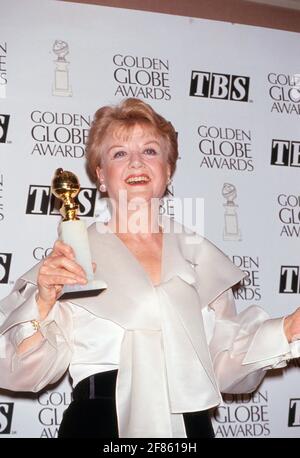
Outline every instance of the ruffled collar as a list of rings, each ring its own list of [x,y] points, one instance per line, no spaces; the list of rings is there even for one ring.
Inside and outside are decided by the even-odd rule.
[[[185,437],[185,432],[182,413],[207,409],[217,405],[221,399],[206,340],[201,308],[207,306],[223,292],[242,279],[244,274],[232,264],[226,256],[207,240],[183,229],[179,224],[166,219],[163,223],[163,245],[161,283],[157,286],[153,285],[148,276],[137,260],[115,234],[108,232],[102,234],[104,228],[93,224],[89,229],[89,236],[93,258],[97,263],[96,279],[102,279],[109,285],[98,297],[73,299],[72,303],[84,308],[98,317],[112,321],[124,329],[124,335],[120,351],[120,359],[116,391],[116,402],[120,437]],[[35,285],[39,265],[21,277],[23,281]],[[14,321],[13,313],[8,321]]]
[[[147,317],[147,309],[149,305],[146,296],[151,303],[151,297],[155,292],[155,288],[146,272],[138,261],[122,241],[101,222],[92,224],[88,229],[92,255],[93,260],[97,263],[95,278],[104,280],[109,286],[99,296],[79,299],[72,299],[72,302],[87,309],[92,313],[100,317],[111,319],[122,326],[127,322],[130,315],[135,313],[133,309],[135,305],[141,308],[141,303],[144,303],[143,323]],[[167,217],[162,217],[160,222],[163,232],[162,266],[161,271],[161,286],[175,277],[179,277],[187,283],[196,287],[199,295],[201,307],[208,305],[227,289],[240,281],[246,275],[232,263],[226,255],[206,239],[193,233],[175,221]],[[36,285],[40,263],[23,275],[21,279]],[[122,306],[120,302],[120,290],[122,295]]]

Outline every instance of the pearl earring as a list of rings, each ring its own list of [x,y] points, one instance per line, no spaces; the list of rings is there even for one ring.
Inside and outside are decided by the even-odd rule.
[[[103,183],[102,183],[99,188],[102,193],[105,193],[107,189],[105,184]]]

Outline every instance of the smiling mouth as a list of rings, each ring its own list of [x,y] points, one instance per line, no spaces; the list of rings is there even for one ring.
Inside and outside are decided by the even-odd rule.
[[[150,177],[149,177],[145,175],[142,175],[138,176],[129,176],[125,181],[127,184],[132,185],[143,185],[148,183],[149,181],[150,183]]]

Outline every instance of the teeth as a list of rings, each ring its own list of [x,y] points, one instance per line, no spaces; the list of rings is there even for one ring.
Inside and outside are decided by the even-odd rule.
[[[131,177],[126,180],[127,183],[142,182],[148,182],[149,180],[149,178],[145,176],[140,176],[138,177]]]

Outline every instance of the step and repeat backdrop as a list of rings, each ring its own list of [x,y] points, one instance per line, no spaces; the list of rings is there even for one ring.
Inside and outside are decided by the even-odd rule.
[[[9,294],[19,276],[48,254],[57,236],[57,227],[60,217],[49,188],[56,168],[61,167],[77,174],[82,186],[79,196],[80,216],[90,224],[94,219],[99,203],[95,186],[89,181],[84,168],[85,143],[94,112],[101,106],[116,103],[128,96],[142,98],[173,123],[178,133],[180,157],[172,188],[175,199],[167,198],[162,211],[172,216],[179,212],[176,198],[192,198],[203,206],[190,209],[191,221],[200,214],[204,234],[227,254],[236,265],[249,274],[242,287],[235,292],[238,311],[252,304],[261,305],[273,318],[290,313],[300,302],[300,186],[300,71],[298,59],[300,52],[300,34],[191,18],[46,0],[0,0],[0,299]],[[300,381],[299,360],[289,362],[288,368],[271,372],[254,394],[225,396],[222,405],[212,413],[216,437],[245,438],[300,437]],[[0,437],[56,437],[63,412],[71,401],[70,383],[67,376],[61,382],[37,394],[0,391]]]

